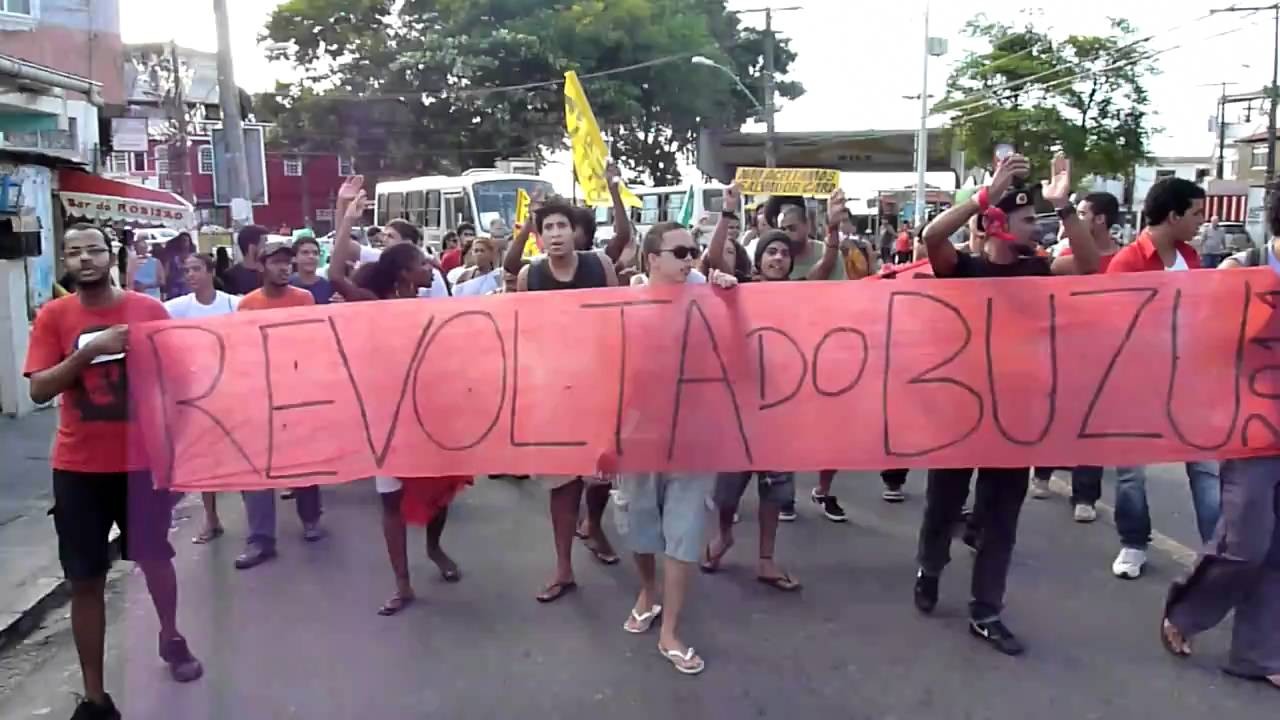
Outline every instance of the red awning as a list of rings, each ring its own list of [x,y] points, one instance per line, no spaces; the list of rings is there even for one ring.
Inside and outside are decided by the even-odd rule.
[[[194,227],[196,219],[193,207],[181,197],[173,193],[144,186],[105,178],[76,170],[61,170],[58,176],[59,192],[66,214],[95,221],[119,222],[144,226],[161,226],[179,229],[190,229]]]

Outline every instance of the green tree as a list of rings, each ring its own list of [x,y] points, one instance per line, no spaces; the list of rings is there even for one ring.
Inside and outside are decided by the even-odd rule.
[[[536,154],[565,145],[562,86],[556,83],[568,69],[583,76],[675,56],[679,59],[583,80],[593,109],[621,164],[658,184],[677,181],[679,161],[692,155],[700,126],[739,126],[755,113],[754,105],[719,70],[691,65],[687,56],[700,53],[734,69],[750,87],[762,87],[763,35],[740,26],[736,15],[726,12],[723,0],[287,0],[272,13],[262,39],[288,45],[274,56],[293,62],[302,73],[298,82],[257,99],[256,116],[279,124],[278,142],[302,150],[340,149],[355,156],[361,170],[383,175],[450,171],[489,166],[502,157]],[[784,39],[778,39],[778,74],[784,74],[795,56]],[[804,90],[796,83],[779,82],[782,98],[797,98]],[[491,90],[528,85],[517,90]]]
[[[1148,140],[1156,129],[1149,125],[1145,79],[1156,72],[1148,45],[1125,19],[1111,19],[1109,34],[1098,36],[1072,35],[1057,41],[1028,22],[1020,28],[979,15],[965,24],[966,35],[988,41],[988,51],[970,54],[951,71],[944,100],[934,110],[951,114],[953,134],[971,162],[989,162],[996,144],[1010,142],[1031,159],[1035,174],[1047,173],[1052,154],[1061,149],[1073,159],[1076,178],[1092,175],[1130,177],[1135,164],[1147,157]]]

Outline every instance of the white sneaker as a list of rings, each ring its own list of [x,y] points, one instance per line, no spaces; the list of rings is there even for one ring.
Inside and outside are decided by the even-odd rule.
[[[1050,487],[1049,479],[1042,479],[1033,477],[1031,483],[1031,496],[1036,499],[1048,499],[1052,494]]]
[[[1147,554],[1145,550],[1125,547],[1121,549],[1113,564],[1113,573],[1116,577],[1126,579],[1135,579],[1139,577],[1147,560]]]
[[[1085,504],[1077,504],[1074,508],[1073,518],[1076,523],[1093,523],[1097,518],[1097,513],[1095,507]]]

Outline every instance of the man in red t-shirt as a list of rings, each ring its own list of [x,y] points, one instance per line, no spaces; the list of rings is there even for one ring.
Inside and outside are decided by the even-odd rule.
[[[51,458],[54,501],[53,518],[59,546],[59,559],[71,587],[71,623],[82,671],[85,694],[75,718],[120,718],[104,687],[105,583],[110,564],[109,533],[113,524],[120,528],[124,558],[136,562],[142,570],[159,619],[159,653],[179,683],[199,679],[203,670],[176,627],[177,585],[168,533],[175,496],[153,487],[146,450],[137,429],[130,424],[125,364],[127,325],[169,318],[161,302],[147,296],[113,287],[109,273],[115,259],[103,231],[94,225],[77,224],[67,231],[64,241],[64,263],[77,285],[76,293],[49,302],[37,313],[24,370],[34,402],[44,404],[61,395],[60,417]]]
[[[1154,184],[1148,192],[1144,204],[1143,214],[1147,225],[1135,242],[1116,253],[1107,269],[1107,273],[1186,271],[1201,268],[1199,255],[1191,244],[1204,220],[1206,191],[1191,181],[1180,178],[1166,178]],[[1122,547],[1113,564],[1113,574],[1126,580],[1141,576],[1147,558],[1146,550],[1151,538],[1151,524],[1145,487],[1145,473],[1143,467],[1117,467],[1115,521]],[[1188,476],[1199,533],[1203,542],[1208,543],[1212,537],[1221,511],[1221,483],[1217,462],[1186,462]]]
[[[255,311],[314,305],[316,300],[310,292],[290,285],[294,248],[287,242],[273,240],[264,244],[259,256],[263,266],[263,286],[245,296],[238,305],[238,311]],[[249,533],[245,549],[235,560],[236,569],[249,569],[276,557],[276,523],[275,492],[271,490],[242,491]],[[319,523],[322,510],[319,486],[296,487],[292,496],[296,503],[296,510],[303,527],[304,541],[315,542],[326,536]]]

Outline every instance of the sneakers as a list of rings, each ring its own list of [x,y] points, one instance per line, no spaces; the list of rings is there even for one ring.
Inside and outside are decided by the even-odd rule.
[[[237,557],[234,564],[236,568],[242,570],[251,569],[277,556],[274,548],[265,548],[255,544],[249,544],[241,555]]]
[[[1011,656],[1016,656],[1022,654],[1025,648],[1012,632],[998,618],[990,620],[980,621],[970,620],[970,633],[986,642],[1004,654]]]
[[[1147,555],[1146,550],[1126,547],[1121,549],[1113,564],[1112,570],[1116,577],[1124,579],[1135,579],[1141,576],[1144,566],[1147,561]]]
[[[1075,505],[1073,513],[1073,518],[1076,523],[1093,523],[1097,518],[1097,510],[1092,506],[1084,503]]]
[[[105,703],[101,704],[94,703],[84,697],[78,704],[70,720],[121,720],[121,714],[115,706],[109,694],[104,694]]]
[[[1049,479],[1045,478],[1038,478],[1033,476],[1031,481],[1030,494],[1032,498],[1039,499],[1046,499],[1052,496]]]
[[[938,603],[939,580],[937,576],[926,575],[922,569],[918,573],[914,588],[914,604],[920,612],[926,614],[932,613]]]
[[[304,523],[303,537],[306,542],[316,542],[325,538],[328,534],[318,522],[312,523]]]
[[[159,643],[159,655],[169,666],[171,677],[179,683],[191,682],[200,678],[203,674],[203,669],[201,664],[190,651],[184,637],[179,634],[166,640],[162,638]]]
[[[824,516],[831,521],[839,523],[847,521],[847,515],[845,511],[838,502],[836,496],[830,495],[819,495],[816,487],[811,492],[811,499],[814,504],[821,506]]]
[[[882,493],[882,498],[885,502],[897,504],[905,502],[906,496],[900,487],[894,487],[886,486]]]
[[[779,514],[779,520],[783,522],[794,522],[797,518],[797,514],[794,502],[782,505]]]

